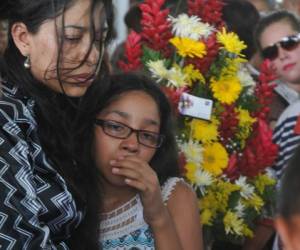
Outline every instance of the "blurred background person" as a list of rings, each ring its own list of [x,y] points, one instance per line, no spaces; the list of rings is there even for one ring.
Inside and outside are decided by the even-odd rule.
[[[294,157],[292,159],[289,163],[284,175],[282,179],[282,183],[278,197],[277,214],[275,221],[276,230],[279,234],[283,244],[283,249],[288,250],[293,250],[300,249],[300,189],[300,170],[299,166],[300,158],[300,146],[295,153]]]
[[[1,21],[0,24],[0,55],[2,55],[7,45],[7,23],[5,21]]]
[[[257,77],[259,73],[258,68],[262,61],[260,56],[256,48],[254,41],[254,30],[259,20],[260,16],[258,11],[254,5],[250,1],[244,0],[225,0],[225,5],[222,11],[223,19],[226,25],[228,30],[236,33],[242,42],[243,41],[248,47],[240,52],[244,54],[249,63],[246,64],[248,69],[252,76]],[[247,18],[244,17],[247,16]]]

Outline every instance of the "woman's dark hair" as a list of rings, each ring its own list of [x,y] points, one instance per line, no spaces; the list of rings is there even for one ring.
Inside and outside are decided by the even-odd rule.
[[[283,176],[281,180],[280,191],[279,190],[277,209],[278,214],[288,221],[294,215],[300,215],[300,164],[300,146],[295,151],[293,156],[289,162],[286,168]]]
[[[298,18],[292,13],[285,10],[281,10],[279,11],[275,11],[262,17],[261,18],[257,25],[255,29],[254,38],[255,36],[255,43],[257,47],[260,52],[262,51],[260,40],[262,34],[265,30],[267,28],[271,25],[275,23],[281,22],[285,22],[289,24],[295,31],[300,32],[300,23]]]
[[[95,91],[89,96],[87,94],[85,104],[87,112],[84,112],[80,118],[81,124],[81,129],[77,130],[80,132],[77,138],[81,141],[81,145],[78,149],[78,153],[84,162],[93,162],[93,146],[95,138],[94,133],[95,119],[98,114],[111,103],[120,97],[123,93],[131,91],[141,91],[152,97],[156,103],[159,109],[161,122],[160,133],[164,135],[165,139],[162,145],[156,152],[150,163],[150,164],[157,174],[161,184],[165,182],[168,177],[173,176],[179,176],[179,171],[176,142],[173,129],[174,125],[173,115],[170,104],[167,98],[155,82],[154,82],[145,76],[134,74],[130,74],[118,74],[111,77],[111,83],[109,88],[105,95],[106,99],[102,97],[102,91],[99,92]],[[85,157],[82,157],[81,150],[85,150]]]
[[[228,30],[236,33],[239,37],[247,46],[242,52],[248,60],[255,54],[256,50],[254,39],[254,29],[260,17],[258,11],[253,4],[245,0],[226,0],[222,12],[223,19],[227,26]]]
[[[74,145],[78,142],[74,136],[74,119],[78,112],[80,106],[80,102],[79,98],[72,98],[68,97],[64,94],[57,93],[35,78],[23,65],[25,59],[16,46],[10,32],[13,25],[18,22],[24,23],[30,33],[34,34],[38,32],[40,27],[46,20],[54,19],[62,14],[62,29],[64,26],[64,12],[74,5],[79,0],[0,0],[0,19],[8,22],[8,44],[0,63],[0,74],[2,78],[10,84],[17,86],[23,95],[35,101],[34,109],[39,138],[44,151],[52,163],[54,168],[63,176],[65,180],[75,198],[77,206],[81,209],[85,208],[85,216],[83,221],[72,235],[70,242],[70,249],[99,249],[98,244],[98,222],[96,219],[98,214],[99,200],[98,179],[94,169],[90,168],[89,165],[76,163],[74,155]],[[111,0],[91,0],[90,30],[92,37],[90,46],[85,57],[74,69],[80,67],[86,60],[96,40],[95,24],[93,19],[94,13],[98,4],[103,3],[108,31],[106,42],[110,39],[113,23],[113,9]],[[97,79],[87,92],[92,91],[98,84],[102,84],[104,89],[108,76],[108,71],[106,63],[102,63],[97,75]],[[60,74],[61,67],[60,63],[63,56],[63,40],[57,26],[57,32],[58,37],[57,41],[59,49],[57,63],[58,79],[62,87],[63,74]],[[100,67],[100,56],[98,63]]]

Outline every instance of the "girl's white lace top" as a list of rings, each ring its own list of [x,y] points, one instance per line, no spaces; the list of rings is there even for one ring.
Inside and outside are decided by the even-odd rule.
[[[150,226],[144,221],[143,214],[143,208],[140,197],[141,196],[137,195],[119,207],[110,212],[101,215],[100,232],[100,243],[101,249],[120,250],[154,250],[154,239]],[[172,177],[167,180],[162,187],[162,197],[165,204],[166,204],[177,182],[184,180],[176,177]]]

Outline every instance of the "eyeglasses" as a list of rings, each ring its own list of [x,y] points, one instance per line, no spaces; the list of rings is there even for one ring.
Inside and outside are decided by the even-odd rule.
[[[267,47],[262,50],[262,55],[264,59],[268,59],[273,60],[277,58],[279,53],[278,46],[287,51],[291,51],[297,47],[299,43],[300,39],[300,33],[298,34],[285,37],[284,37],[279,41],[270,46]]]
[[[134,131],[137,135],[137,139],[139,143],[147,147],[154,148],[159,148],[162,144],[164,139],[164,135],[163,135],[145,130],[137,130],[130,127],[122,123],[114,121],[108,120],[95,119],[95,124],[101,126],[103,130],[104,133],[112,137],[120,139],[124,139],[128,138]]]

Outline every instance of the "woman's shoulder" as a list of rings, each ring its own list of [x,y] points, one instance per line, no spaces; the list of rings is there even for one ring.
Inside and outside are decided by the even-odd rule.
[[[7,120],[15,122],[31,122],[33,121],[31,112],[32,110],[33,104],[34,104],[32,100],[25,97],[21,95],[19,89],[15,86],[13,86],[5,83],[0,85],[0,120]]]
[[[196,199],[196,195],[192,188],[183,178],[175,177],[171,177],[164,183],[162,187],[162,192],[163,200],[166,204],[170,200],[177,200],[175,201],[184,200],[194,200]]]

